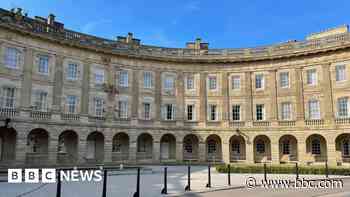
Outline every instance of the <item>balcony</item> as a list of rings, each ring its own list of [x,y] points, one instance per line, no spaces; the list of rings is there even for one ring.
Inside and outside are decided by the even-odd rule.
[[[52,112],[51,114],[51,112],[37,111],[32,111],[30,112],[30,116],[32,119],[39,120],[46,120],[51,119]]]
[[[61,120],[70,121],[79,121],[80,119],[80,114],[64,113],[62,114],[61,115]]]
[[[271,126],[271,122],[267,121],[254,121],[253,124],[254,127],[266,127]]]
[[[335,118],[335,123],[338,125],[350,124],[350,118],[337,118],[336,120]]]
[[[104,116],[89,116],[88,118],[89,122],[101,122],[106,121],[106,117]]]
[[[245,126],[245,122],[243,121],[231,121],[230,123],[230,127],[244,127]]]
[[[310,126],[320,126],[324,125],[324,120],[322,119],[311,119],[309,120],[305,120],[305,125]]]
[[[0,108],[0,116],[7,117],[14,117],[18,115],[18,113],[17,109],[13,108]]]
[[[281,120],[283,121],[278,121],[278,125],[280,126],[287,127],[295,126],[296,125],[296,121],[290,120]]]

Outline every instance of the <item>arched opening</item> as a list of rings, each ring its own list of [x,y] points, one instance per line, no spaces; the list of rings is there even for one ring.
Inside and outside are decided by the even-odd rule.
[[[221,138],[217,135],[216,135],[212,134],[214,135],[209,135],[206,140],[206,155],[207,161],[212,162],[221,162],[222,160],[222,155]]]
[[[259,135],[254,138],[254,161],[257,163],[267,162],[271,161],[271,143],[269,138],[265,135]]]
[[[137,141],[137,160],[152,160],[153,156],[153,139],[151,135],[147,133],[142,133],[144,134],[139,135]]]
[[[78,154],[78,136],[76,132],[72,130],[66,130],[59,135],[57,151],[57,161],[60,163],[64,163],[68,164],[72,163],[76,163],[79,161]]]
[[[291,161],[298,161],[297,144],[297,140],[294,136],[290,135],[283,135],[279,140],[279,149],[280,163],[287,163]]]
[[[112,148],[112,160],[115,161],[127,161],[129,157],[129,136],[125,133],[121,132],[123,133],[118,133],[113,137]]]
[[[103,162],[104,158],[104,135],[100,132],[97,131],[90,133],[87,138],[87,142],[86,157],[87,162]]]
[[[350,165],[350,135],[349,133],[346,133],[338,135],[335,141],[336,147],[336,159],[338,164],[347,163],[349,163]]]
[[[48,158],[48,154],[49,136],[47,131],[43,129],[39,128],[35,129],[34,129],[28,134],[27,139],[27,143],[26,162],[29,164],[42,164],[43,162],[47,162]]]
[[[236,162],[241,161],[246,159],[246,147],[245,140],[243,136],[235,135],[230,138],[230,161],[232,162]]]
[[[16,140],[17,134],[16,130],[12,128],[8,128],[0,127],[0,162],[3,163],[15,160],[16,154],[15,156],[16,150]]]
[[[170,134],[166,134],[162,136],[160,143],[160,157],[162,161],[173,160],[177,159],[176,158],[176,139],[174,135]]]
[[[199,157],[199,150],[198,152],[199,144],[199,140],[197,136],[192,134],[188,134],[190,135],[186,135],[183,140],[183,160],[186,161],[198,161]]]
[[[327,160],[327,146],[326,139],[322,136],[318,134],[312,134],[314,135],[310,135],[306,140],[306,152],[308,156],[307,163],[309,164],[315,162],[326,162]]]

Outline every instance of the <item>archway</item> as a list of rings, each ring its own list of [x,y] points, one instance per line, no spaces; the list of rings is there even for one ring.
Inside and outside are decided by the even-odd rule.
[[[15,160],[16,154],[16,140],[17,134],[16,130],[12,128],[8,128],[0,127],[0,161],[2,162],[6,162]]]
[[[87,147],[86,158],[88,162],[103,162],[104,158],[104,135],[100,132],[97,131],[90,133],[87,138]]]
[[[286,163],[292,161],[298,161],[298,155],[297,140],[294,136],[290,135],[283,135],[279,140],[279,152],[280,162],[282,163]]]
[[[319,162],[326,162],[327,160],[327,146],[326,139],[322,136],[318,134],[311,134],[306,140],[306,152],[309,157],[308,162],[307,160],[308,163]]]
[[[113,137],[112,150],[112,160],[115,161],[124,161],[128,160],[129,156],[129,137],[126,133],[122,132],[119,133],[118,133]]]
[[[245,160],[246,158],[246,147],[245,140],[243,136],[235,135],[233,135],[230,139],[230,161],[232,162],[236,162],[241,160]]]
[[[162,136],[160,143],[160,156],[161,160],[175,160],[176,158],[176,139],[174,135],[170,134],[166,134]]]
[[[258,163],[271,161],[271,143],[269,138],[265,135],[259,135],[254,138],[254,162]]]
[[[183,160],[186,161],[198,161],[199,157],[199,140],[197,136],[193,134],[188,134],[190,135],[186,135],[183,140]]]
[[[137,159],[140,160],[151,160],[153,157],[153,139],[151,135],[147,133],[142,133],[144,134],[139,135],[137,141]]]
[[[213,135],[209,135],[206,140],[206,157],[207,161],[214,162],[218,161],[219,162],[223,161],[222,160],[222,154],[221,139],[218,135],[212,134]]]
[[[57,157],[57,161],[60,163],[75,163],[79,161],[78,154],[78,136],[76,132],[72,130],[66,130],[59,135],[57,151],[58,152]]]
[[[43,129],[39,128],[35,129],[34,129],[28,134],[27,139],[27,147],[26,158],[26,162],[30,164],[42,164],[42,162],[47,162],[48,158],[48,154],[49,136],[47,131]]]
[[[337,156],[336,154],[337,163],[350,163],[350,133],[345,133],[338,135],[335,141],[336,146],[336,150]]]

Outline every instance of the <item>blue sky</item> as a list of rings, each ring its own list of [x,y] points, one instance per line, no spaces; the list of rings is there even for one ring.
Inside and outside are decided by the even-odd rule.
[[[145,44],[173,47],[184,47],[187,41],[191,41],[198,37],[209,43],[210,48],[234,48],[258,46],[281,42],[294,39],[301,40],[308,34],[344,24],[350,24],[350,0],[344,0],[227,0],[141,0],[137,1],[132,0],[6,0],[0,0],[0,7],[7,9],[14,7],[21,7],[27,11],[30,16],[46,16],[50,13],[54,13],[59,21],[64,23],[66,28],[107,38],[111,38],[131,32]]]

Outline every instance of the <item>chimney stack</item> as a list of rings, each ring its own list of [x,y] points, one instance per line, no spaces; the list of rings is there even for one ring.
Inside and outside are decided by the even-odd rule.
[[[54,25],[55,21],[55,14],[54,16],[51,12],[51,15],[50,13],[47,19],[47,24],[52,25]]]

